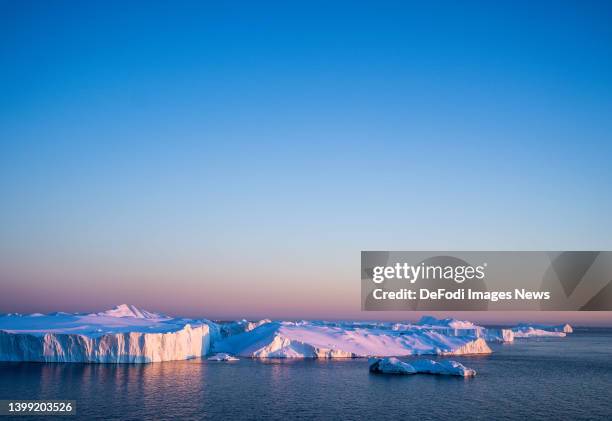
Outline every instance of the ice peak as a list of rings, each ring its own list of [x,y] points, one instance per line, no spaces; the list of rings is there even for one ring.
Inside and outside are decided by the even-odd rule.
[[[161,314],[157,313],[153,313],[145,310],[140,309],[133,305],[127,304],[121,304],[111,309],[97,314],[101,315],[113,317],[129,317],[145,319],[155,319],[164,318],[165,316]]]

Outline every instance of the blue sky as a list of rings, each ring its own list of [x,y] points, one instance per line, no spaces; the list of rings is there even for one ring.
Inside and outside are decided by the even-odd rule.
[[[612,176],[612,7],[609,2],[435,2],[430,5],[407,2],[236,2],[227,5],[202,2],[0,2],[0,280],[6,292],[0,296],[0,311],[80,310],[128,301],[155,310],[215,316],[359,317],[359,251],[363,249],[437,249],[516,250],[612,249],[612,198],[610,187]]]

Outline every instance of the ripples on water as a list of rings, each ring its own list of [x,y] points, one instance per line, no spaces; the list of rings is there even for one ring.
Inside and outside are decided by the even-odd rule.
[[[453,419],[511,420],[554,419],[558,420],[595,419],[612,420],[612,329],[581,330],[565,338],[547,338],[493,346],[495,354],[487,356],[453,358],[478,371],[477,377],[472,379],[424,375],[404,376],[370,375],[366,360],[327,361],[323,360],[275,360],[261,361],[244,359],[233,363],[199,360],[145,364],[78,364],[0,363],[0,399],[76,399],[78,418],[87,419],[326,419],[415,419],[422,420]]]

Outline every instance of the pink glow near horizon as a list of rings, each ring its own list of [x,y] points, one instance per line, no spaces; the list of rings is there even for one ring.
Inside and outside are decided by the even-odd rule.
[[[341,255],[331,269],[329,261],[321,264],[327,270],[326,275],[337,274],[332,280],[320,279],[318,272],[297,261],[279,268],[266,263],[250,262],[241,266],[226,265],[222,271],[206,262],[193,262],[189,265],[170,265],[163,261],[145,266],[115,264],[113,268],[68,262],[45,264],[39,260],[36,265],[27,265],[23,262],[4,260],[0,274],[0,313],[15,312],[23,313],[60,311],[75,312],[102,311],[122,303],[133,304],[144,309],[180,316],[225,320],[245,318],[300,319],[400,320],[415,321],[425,312],[360,312],[360,289],[353,270],[359,264]],[[488,324],[510,324],[522,321],[557,323],[569,322],[577,325],[612,326],[612,312],[514,312],[426,312],[441,317],[455,317]]]
[[[24,313],[61,311],[76,312],[102,311],[122,303],[133,304],[140,308],[177,316],[202,317],[218,320],[273,318],[290,320],[301,319],[408,321],[415,321],[426,314],[442,318],[449,317],[468,320],[484,324],[513,324],[524,321],[555,324],[567,322],[577,326],[612,326],[612,312],[540,311],[511,311],[467,312],[411,311],[367,312],[359,310],[359,296],[354,296],[338,302],[322,299],[317,301],[313,295],[304,291],[298,298],[290,299],[279,294],[274,304],[263,300],[266,294],[262,291],[250,295],[210,290],[208,294],[201,290],[193,289],[187,292],[173,294],[169,291],[165,294],[160,291],[128,291],[124,290],[106,291],[99,290],[94,294],[88,293],[87,288],[78,288],[74,295],[66,295],[63,289],[48,287],[34,288],[16,285],[3,287],[4,297],[10,296],[16,298],[10,302],[0,297],[0,313],[15,312]]]

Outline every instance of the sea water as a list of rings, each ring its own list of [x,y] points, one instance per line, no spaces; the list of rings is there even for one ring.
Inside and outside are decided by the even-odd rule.
[[[450,357],[477,371],[476,378],[424,375],[394,376],[369,373],[367,360],[260,360],[242,359],[236,362],[214,362],[203,359],[146,364],[6,363],[0,363],[0,399],[64,399],[77,400],[77,419],[220,419],[229,420],[252,419],[359,419],[475,420],[527,420],[542,419],[565,420],[612,420],[612,329],[579,329],[565,338],[543,338],[519,340],[512,344],[491,344],[494,353],[488,356]]]

